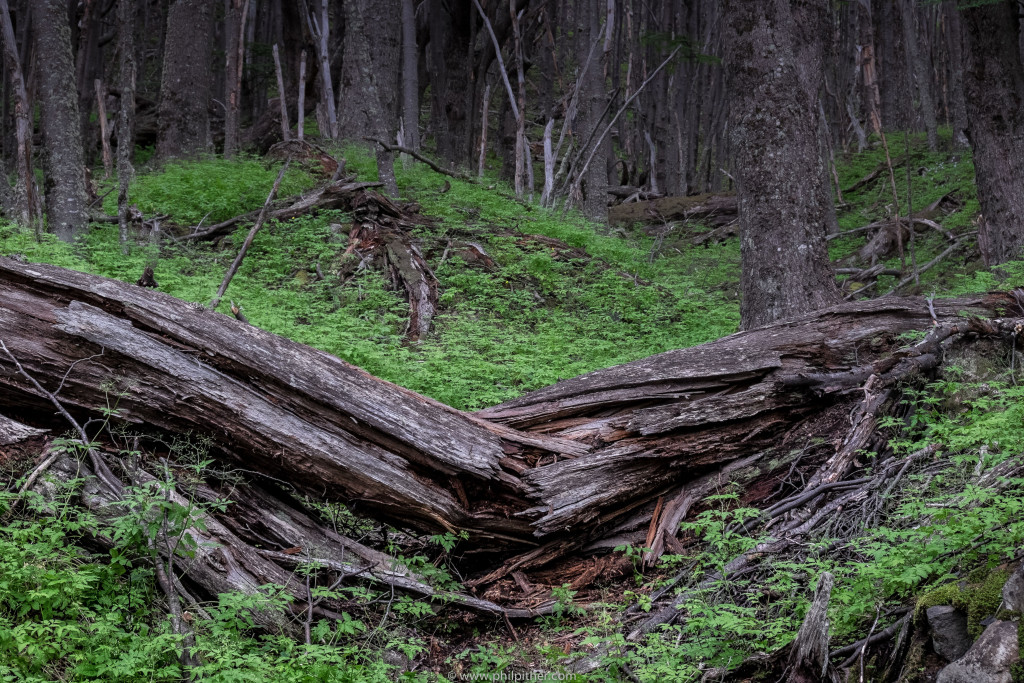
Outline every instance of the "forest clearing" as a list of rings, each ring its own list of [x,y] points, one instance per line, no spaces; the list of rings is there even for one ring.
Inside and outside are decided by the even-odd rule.
[[[5,53],[0,246],[0,676],[5,681],[955,681],[1024,681],[1019,622],[1024,606],[1024,395],[1018,339],[1024,326],[1024,79],[1018,2],[666,2],[266,0],[0,0],[0,37]]]

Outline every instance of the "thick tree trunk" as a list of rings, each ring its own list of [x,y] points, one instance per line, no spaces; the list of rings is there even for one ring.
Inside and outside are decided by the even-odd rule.
[[[979,244],[986,264],[992,265],[1019,258],[1024,241],[1024,76],[1019,47],[1019,18],[1016,2],[1001,0],[962,10],[965,54],[964,84],[968,116],[968,132],[974,153],[975,173],[983,217],[979,233]]]
[[[212,75],[211,60],[214,0],[173,0],[168,12],[166,37],[158,114],[158,135],[156,149],[159,158],[187,157],[209,151],[212,144],[208,110]]]
[[[344,30],[341,82],[338,95],[339,133],[343,138],[359,140],[365,137],[374,137],[394,144],[399,119],[399,83],[402,30],[399,20],[401,16],[400,0],[389,0],[383,3],[366,0],[353,0],[344,4]],[[378,145],[376,151],[379,178],[390,196],[397,196],[398,191],[393,168],[393,153]]]
[[[822,69],[821,40],[828,8],[824,0],[815,0],[793,7],[779,0],[760,5],[734,0],[726,4],[726,64],[730,93],[732,143],[735,154],[734,174],[738,191],[742,269],[741,326],[745,329],[828,306],[840,299],[827,252],[826,235],[836,231],[836,219],[820,134],[824,131],[818,100]]]
[[[84,156],[82,146],[74,63],[72,55],[67,1],[61,0],[39,0],[31,4],[39,48],[45,56],[46,66],[40,70],[40,80],[41,126],[43,133],[43,164],[48,227],[61,240],[71,242],[88,228],[87,199]]]
[[[466,108],[466,89],[471,86],[473,69],[466,58],[469,49],[470,29],[469,19],[472,6],[469,0],[454,0],[448,3],[437,0],[428,0],[428,18],[430,37],[427,49],[429,83],[431,95],[431,128],[434,135],[438,155],[450,165],[468,164],[472,157],[471,142],[468,134],[472,112]]]
[[[949,102],[954,148],[967,148],[969,144],[966,131],[968,127],[967,108],[964,91],[963,39],[960,15],[955,0],[943,0],[942,7],[944,34],[948,54]]]

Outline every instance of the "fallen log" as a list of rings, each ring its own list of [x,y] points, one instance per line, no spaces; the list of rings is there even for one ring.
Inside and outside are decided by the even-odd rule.
[[[494,553],[504,566],[535,566],[612,534],[658,498],[728,463],[776,448],[795,427],[834,403],[846,405],[859,385],[859,369],[888,355],[901,333],[955,320],[964,312],[989,318],[1014,305],[1013,296],[997,294],[932,303],[920,298],[891,298],[847,304],[689,349],[673,351],[569,380],[474,414],[463,413],[372,376],[329,355],[151,290],[72,271],[0,258],[0,338],[34,377],[54,389],[71,412],[94,413],[105,408],[112,384],[119,395],[120,420],[165,433],[191,432],[211,438],[217,458],[281,480],[317,500],[341,501],[404,528],[466,532],[473,550]],[[53,412],[39,392],[18,374],[9,360],[0,356],[0,408],[48,426]],[[829,382],[806,381],[827,374]]]
[[[609,208],[609,221],[614,224],[647,223],[658,223],[685,220],[698,221],[712,227],[718,227],[734,221],[737,217],[737,201],[735,195],[723,195],[706,194],[686,197],[665,197],[644,201],[623,203]]]

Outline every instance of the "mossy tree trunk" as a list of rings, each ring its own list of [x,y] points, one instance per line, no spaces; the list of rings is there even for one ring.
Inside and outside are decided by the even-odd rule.
[[[827,1],[817,0],[793,4],[777,0],[761,4],[732,0],[725,5],[725,59],[731,99],[732,146],[735,151],[734,175],[738,191],[742,271],[741,327],[748,329],[824,307],[840,300],[828,255],[826,235],[838,230],[822,141],[824,130],[817,96],[822,83],[822,37],[826,35]]]
[[[39,97],[41,105],[41,126],[43,133],[43,168],[45,176],[45,195],[49,229],[63,241],[71,242],[87,229],[88,223],[85,171],[77,97],[75,66],[72,53],[67,3],[62,0],[38,0],[31,4],[39,50],[46,62],[39,70]]]

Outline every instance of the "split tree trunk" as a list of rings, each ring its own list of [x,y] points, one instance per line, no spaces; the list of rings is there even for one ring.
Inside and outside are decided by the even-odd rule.
[[[821,135],[825,128],[819,114],[818,95],[822,80],[822,36],[826,35],[827,1],[816,0],[795,6],[781,0],[760,4],[732,0],[725,5],[726,70],[729,78],[732,143],[735,154],[734,174],[738,191],[742,271],[741,326],[747,330],[782,318],[826,307],[840,299],[827,252],[826,235],[838,230]]]
[[[37,0],[31,4],[39,49],[45,56],[46,66],[40,70],[40,80],[41,126],[43,133],[43,164],[48,227],[61,241],[72,242],[88,228],[87,197],[75,74],[68,21],[67,3],[63,0]]]
[[[209,435],[219,457],[245,463],[245,468],[289,482],[296,490],[319,499],[343,501],[399,525],[432,531],[467,531],[477,550],[550,559],[613,534],[651,514],[645,504],[724,464],[771,450],[799,421],[815,415],[887,367],[872,364],[900,332],[931,327],[933,317],[925,300],[892,298],[855,303],[568,380],[471,416],[376,378],[329,355],[150,290],[73,271],[0,259],[0,340],[45,387],[63,383],[60,398],[72,412],[102,410],[113,378],[125,392],[118,409],[126,422],[166,432]],[[0,356],[0,411],[52,421],[52,408]],[[964,310],[989,317],[1012,301],[1010,296],[934,302],[938,321],[954,320]]]

